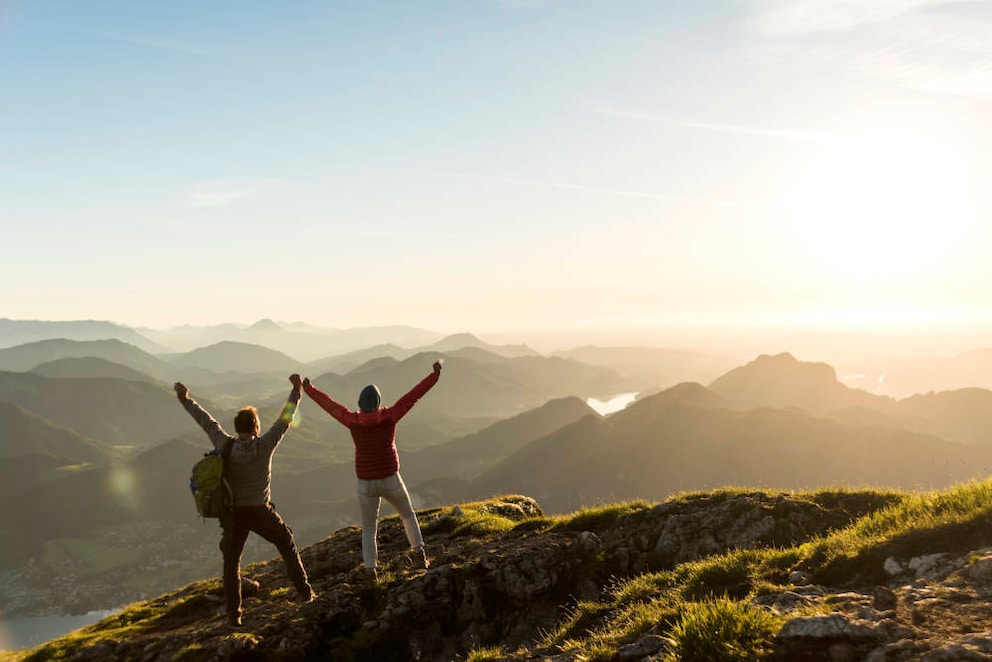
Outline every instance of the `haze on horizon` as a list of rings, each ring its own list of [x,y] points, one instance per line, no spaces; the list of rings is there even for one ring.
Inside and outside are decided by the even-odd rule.
[[[990,243],[992,152],[992,6],[927,0],[755,0],[683,3],[540,0],[481,0],[470,3],[241,3],[237,5],[28,2],[0,2],[0,126],[0,222],[8,238],[0,250],[8,277],[0,297],[0,314],[13,319],[104,319],[138,327],[254,321],[266,317],[334,328],[402,324],[445,332],[674,327],[961,331],[992,330]]]

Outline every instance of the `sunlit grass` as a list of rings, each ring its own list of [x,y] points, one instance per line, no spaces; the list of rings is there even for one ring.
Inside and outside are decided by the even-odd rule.
[[[792,495],[853,518],[853,523],[797,546],[733,550],[683,563],[670,570],[644,574],[615,584],[604,601],[580,601],[571,607],[555,628],[542,634],[540,644],[562,650],[575,659],[610,661],[621,647],[650,632],[668,640],[671,646],[664,659],[673,662],[691,660],[761,660],[767,653],[783,621],[752,602],[755,597],[790,590],[790,572],[802,569],[824,583],[851,584],[881,574],[884,557],[897,552],[906,555],[925,553],[934,549],[965,551],[992,544],[992,481],[977,481],[943,491],[920,494],[893,491],[828,489]],[[606,521],[627,509],[627,504],[613,505],[556,519],[555,530],[585,529],[575,523]],[[705,498],[723,500],[755,491],[731,488],[714,492],[685,493],[672,498],[682,503]],[[627,512],[637,512],[644,504],[633,502]]]
[[[770,642],[781,626],[781,620],[770,613],[747,603],[726,599],[707,601],[684,605],[678,620],[669,635],[674,647],[668,659],[674,662],[693,662],[701,660],[717,660],[729,662],[749,662],[766,658],[771,649]]]
[[[614,503],[580,510],[570,514],[553,518],[552,530],[559,531],[593,531],[613,526],[625,518],[635,513],[652,509],[653,505],[644,501],[638,500],[634,501]]]
[[[465,662],[496,662],[505,659],[505,649],[501,646],[490,646],[471,650]]]
[[[548,522],[541,510],[532,500],[516,495],[505,495],[482,501],[463,504],[438,510],[431,516],[423,519],[421,526],[425,534],[438,533],[447,533],[457,537],[481,536],[508,531],[523,523]]]

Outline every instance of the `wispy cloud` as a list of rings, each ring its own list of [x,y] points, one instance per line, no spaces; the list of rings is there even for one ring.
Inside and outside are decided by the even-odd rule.
[[[748,17],[746,25],[752,39],[750,51],[777,61],[786,61],[799,65],[804,62],[829,62],[833,68],[846,70],[871,79],[931,92],[992,99],[992,24],[982,12],[983,4],[942,0],[875,0],[860,2],[845,0],[747,0]]]
[[[271,193],[280,188],[284,183],[279,179],[261,179],[245,180],[227,179],[206,182],[193,186],[182,194],[182,199],[187,206],[198,208],[212,208],[221,207],[243,199]]]
[[[679,120],[646,113],[598,107],[590,107],[583,110],[595,113],[617,117],[664,124],[699,130],[746,135],[777,139],[810,142],[820,142],[830,137],[824,134],[808,131],[789,129],[758,127],[706,122]]]
[[[635,191],[590,186],[566,183],[562,183],[497,176],[445,171],[412,169],[408,171],[429,175],[458,178],[483,182],[495,183],[573,191],[600,195],[651,199],[668,202],[733,207],[743,207],[748,205],[744,202],[709,198],[699,198],[651,192]]]

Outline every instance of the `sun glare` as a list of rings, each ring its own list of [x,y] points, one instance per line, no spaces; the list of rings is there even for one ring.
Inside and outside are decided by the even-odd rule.
[[[798,250],[815,268],[827,270],[834,284],[850,286],[872,280],[901,282],[917,273],[943,269],[951,265],[963,233],[974,217],[966,167],[966,151],[950,132],[930,121],[895,117],[879,118],[831,136],[816,148],[809,165],[792,190],[787,214]]]

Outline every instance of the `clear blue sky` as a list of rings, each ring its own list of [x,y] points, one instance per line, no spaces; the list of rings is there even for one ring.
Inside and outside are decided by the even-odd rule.
[[[942,324],[985,325],[992,319],[992,222],[992,6],[984,2],[785,0],[698,1],[466,0],[447,2],[64,2],[0,0],[0,254],[4,267],[0,316],[18,319],[105,319],[135,326],[252,322],[262,317],[336,327],[409,324],[452,333],[687,323],[842,325]]]

